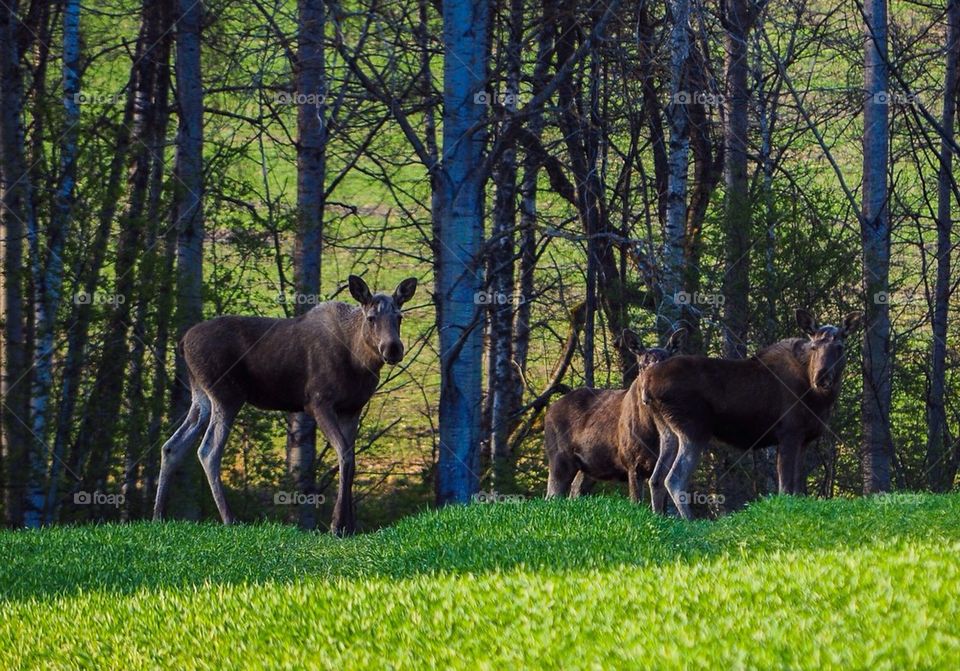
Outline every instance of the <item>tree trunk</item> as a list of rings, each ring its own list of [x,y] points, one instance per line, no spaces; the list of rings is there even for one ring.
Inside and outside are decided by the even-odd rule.
[[[325,12],[323,0],[299,0],[299,44],[297,70],[297,93],[305,98],[298,104],[297,189],[297,229],[293,261],[296,293],[295,310],[298,315],[307,312],[314,302],[300,297],[316,297],[320,290],[320,282],[326,153],[325,99],[326,91],[324,51]],[[297,491],[305,495],[314,494],[315,485],[316,425],[308,412],[290,414],[288,421],[287,444],[287,467],[289,476]],[[316,507],[305,502],[298,509],[298,523],[303,529],[315,529],[317,522]]]
[[[669,135],[668,169],[662,279],[663,297],[658,312],[658,329],[665,335],[679,319],[690,302],[690,296],[683,291],[685,270],[684,247],[687,216],[687,179],[690,143],[689,110],[693,102],[692,92],[686,90],[689,53],[690,49],[689,26],[690,9],[688,0],[673,0],[670,5],[671,16],[670,49],[670,101],[667,108]]]
[[[952,486],[957,466],[954,462],[945,409],[945,386],[948,314],[951,285],[952,223],[953,179],[952,175],[954,132],[960,71],[960,0],[948,0],[947,21],[946,72],[941,125],[944,133],[941,143],[938,183],[937,238],[937,271],[933,305],[930,384],[927,407],[927,432],[926,463],[928,484],[933,491],[946,491]]]
[[[23,524],[25,512],[24,490],[29,468],[29,453],[34,448],[27,429],[30,425],[28,344],[25,323],[23,259],[23,242],[26,231],[32,226],[33,216],[24,150],[24,135],[22,123],[23,95],[17,39],[19,22],[11,4],[0,3],[0,178],[3,186],[0,213],[2,248],[2,303],[0,313],[3,317],[2,368],[0,375],[0,433],[4,462],[4,509],[7,525],[17,528]]]
[[[751,210],[748,191],[747,172],[747,147],[749,88],[748,37],[755,11],[751,0],[727,0],[724,18],[726,58],[725,62],[726,80],[725,96],[726,114],[724,133],[725,150],[724,157],[725,198],[724,207],[724,237],[725,267],[723,288],[724,304],[724,334],[723,349],[725,357],[737,359],[746,356],[749,318],[749,283],[751,236]]]
[[[79,103],[76,97],[80,89],[80,38],[79,31],[80,3],[76,0],[66,0],[63,11],[63,101],[64,107],[63,132],[60,138],[60,166],[59,183],[54,195],[44,254],[38,243],[35,255],[34,294],[35,347],[33,361],[33,383],[31,393],[31,430],[43,450],[32,450],[31,466],[27,488],[25,526],[38,527],[42,522],[45,497],[44,485],[47,474],[47,456],[45,452],[49,426],[50,396],[53,373],[54,335],[57,311],[60,303],[63,275],[62,255],[73,212],[78,146]]]
[[[530,336],[530,324],[537,256],[536,222],[537,218],[537,186],[541,163],[540,157],[534,151],[525,151],[522,163],[522,174],[520,188],[519,262],[516,294],[521,298],[515,314],[513,328],[513,359],[520,373],[514,379],[513,405],[510,412],[515,419],[510,429],[511,434],[516,428],[516,416],[522,403],[524,387],[522,377],[526,375]],[[539,32],[537,57],[533,74],[534,87],[539,90],[546,84],[549,66],[549,55],[552,47],[554,34],[552,22],[543,21]],[[528,122],[528,128],[532,136],[539,142],[544,126],[543,110],[538,108]]]
[[[439,234],[435,256],[437,318],[441,355],[441,385],[439,409],[439,457],[437,475],[437,503],[442,504],[468,501],[478,486],[478,455],[481,395],[482,338],[481,315],[477,304],[477,295],[481,288],[479,260],[483,231],[483,186],[481,170],[485,138],[478,130],[485,115],[485,106],[474,96],[483,91],[489,58],[490,6],[487,2],[474,3],[469,0],[443,0],[444,79],[443,136],[443,161],[441,170],[434,177],[434,205]]]
[[[203,269],[202,265],[204,230],[202,202],[203,194],[203,93],[201,75],[201,45],[200,38],[203,4],[195,0],[178,0],[176,15],[176,88],[179,117],[174,174],[174,215],[177,232],[176,297],[175,323],[178,342],[190,327],[203,319]],[[190,494],[174,497],[173,508],[179,508],[188,518],[198,518],[200,513],[199,495],[203,479],[197,460],[190,459],[185,462],[184,475],[190,482]],[[185,362],[177,347],[175,362],[175,379],[172,400],[174,425],[179,424],[187,412],[190,396],[186,383],[188,376]]]
[[[863,351],[863,390],[862,403],[863,457],[862,464],[864,493],[888,491],[890,484],[892,449],[889,430],[891,390],[890,324],[888,298],[890,251],[890,228],[888,202],[889,114],[887,56],[887,17],[886,0],[867,0],[864,6],[866,23],[865,42],[865,89],[863,145],[863,194],[861,226],[863,285],[866,306]]]
[[[511,489],[512,467],[509,439],[512,426],[511,416],[516,407],[517,376],[513,366],[513,322],[518,303],[526,298],[513,295],[514,282],[517,178],[516,146],[509,146],[499,157],[495,171],[496,194],[494,204],[491,235],[487,247],[487,281],[489,289],[488,314],[488,338],[491,362],[487,385],[490,402],[490,454],[494,486],[506,490]],[[508,117],[517,112],[520,80],[524,4],[522,0],[511,0],[504,95],[504,107]]]

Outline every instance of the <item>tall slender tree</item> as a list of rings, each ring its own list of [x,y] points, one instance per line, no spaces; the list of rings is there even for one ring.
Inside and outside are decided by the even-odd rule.
[[[25,282],[23,260],[23,243],[27,230],[32,228],[34,215],[31,197],[30,181],[24,152],[23,111],[24,94],[20,63],[19,36],[21,29],[14,3],[1,3],[0,8],[0,179],[2,183],[2,206],[0,212],[2,251],[2,304],[0,310],[3,320],[0,384],[0,432],[4,461],[4,508],[7,525],[22,526],[25,512],[24,489],[27,481],[31,446],[29,405],[30,375],[28,334],[25,328]]]
[[[298,299],[294,303],[297,315],[307,311],[314,302],[309,298],[319,295],[324,210],[327,131],[325,121],[326,100],[325,61],[325,4],[323,0],[298,0],[298,48],[296,68],[298,116],[297,169],[297,228],[293,261],[294,271],[294,288]],[[315,483],[316,425],[309,413],[293,413],[288,420],[287,449],[288,472],[297,490],[304,494],[312,494]],[[297,516],[301,527],[311,529],[317,526],[316,506],[305,504],[300,506]]]
[[[862,279],[865,298],[865,333],[863,343],[863,392],[861,404],[863,439],[863,487],[865,494],[884,491],[890,488],[892,448],[889,426],[891,395],[891,368],[889,296],[890,234],[888,175],[890,134],[889,121],[890,100],[887,39],[887,0],[867,0],[864,5],[865,91],[863,141],[863,193],[860,225],[862,250]]]
[[[63,130],[60,136],[60,159],[59,184],[55,192],[44,246],[38,245],[34,265],[34,299],[36,344],[33,359],[33,383],[30,400],[32,433],[41,449],[32,450],[33,454],[27,488],[27,507],[25,523],[29,527],[39,526],[43,518],[48,457],[46,453],[50,408],[50,396],[53,377],[54,340],[64,272],[62,256],[73,214],[77,176],[78,142],[80,116],[79,95],[80,89],[80,0],[66,0],[63,9],[62,99],[64,107]]]
[[[670,101],[667,107],[667,116],[669,135],[665,205],[665,221],[662,283],[663,297],[658,313],[662,318],[657,328],[666,333],[680,317],[682,308],[688,301],[684,299],[683,284],[685,261],[684,250],[687,214],[687,181],[690,147],[690,123],[689,110],[693,102],[693,92],[686,90],[688,79],[688,60],[691,47],[689,31],[690,7],[688,0],[673,0],[670,4],[670,62],[669,77]]]
[[[752,242],[751,219],[751,206],[748,189],[748,114],[750,101],[748,47],[749,33],[763,3],[750,0],[724,0],[722,18],[724,33],[726,85],[724,103],[726,107],[724,134],[725,149],[724,158],[725,197],[724,204],[725,271],[724,276],[724,355],[729,358],[742,358],[746,355],[749,317],[750,253]]]
[[[478,488],[478,447],[480,440],[480,409],[482,358],[482,314],[477,303],[477,297],[482,288],[480,258],[483,234],[484,175],[482,169],[485,140],[482,125],[487,110],[482,94],[486,84],[489,53],[490,7],[488,2],[475,3],[470,0],[442,0],[444,63],[443,69],[442,168],[434,174],[434,215],[438,230],[435,254],[435,273],[437,320],[440,344],[441,385],[439,407],[439,458],[437,468],[437,501],[442,504],[467,501]]]

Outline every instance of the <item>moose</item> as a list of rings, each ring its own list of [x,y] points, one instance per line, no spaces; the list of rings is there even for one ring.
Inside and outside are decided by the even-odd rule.
[[[192,399],[186,419],[161,449],[161,466],[154,510],[155,521],[163,518],[173,474],[189,448],[206,426],[198,454],[223,523],[236,522],[227,504],[220,473],[222,455],[231,425],[245,402],[266,410],[310,413],[339,458],[339,486],[330,530],[338,536],[355,532],[355,520],[352,487],[355,468],[354,446],[361,412],[377,388],[382,367],[399,363],[405,354],[400,335],[403,305],[413,297],[418,283],[414,277],[401,281],[392,295],[371,292],[364,280],[351,274],[348,281],[349,290],[359,307],[336,301],[321,302],[303,315],[287,319],[235,316],[223,316],[196,324],[185,333],[179,344],[188,368]]]
[[[730,360],[693,356],[674,357],[653,367],[644,376],[640,399],[651,411],[661,437],[659,459],[654,472],[666,474],[662,482],[652,476],[650,483],[655,510],[663,512],[667,491],[683,518],[691,519],[687,486],[703,452],[712,437],[743,450],[778,445],[777,469],[780,493],[801,494],[803,487],[802,463],[805,447],[823,433],[839,392],[846,356],[846,338],[861,325],[862,313],[849,313],[839,326],[819,325],[807,310],[797,309],[795,321],[808,338],[789,338],[770,345],[748,359]]]
[[[659,437],[656,425],[648,408],[640,402],[641,382],[646,370],[672,356],[681,349],[685,335],[685,329],[676,330],[670,337],[665,347],[644,348],[638,334],[626,328],[620,336],[620,345],[636,356],[639,370],[637,378],[627,390],[601,390],[590,388],[579,388],[568,393],[551,405],[544,419],[544,446],[549,468],[547,497],[578,496],[588,490],[595,480],[627,480],[630,498],[637,503],[641,497],[640,482],[651,475],[659,452]]]

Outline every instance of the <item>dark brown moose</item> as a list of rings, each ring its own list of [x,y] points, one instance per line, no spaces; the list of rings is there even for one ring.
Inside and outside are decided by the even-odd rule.
[[[354,532],[355,524],[352,485],[355,468],[354,445],[361,411],[376,390],[382,365],[399,363],[405,352],[400,336],[401,306],[414,295],[418,281],[411,277],[400,283],[392,295],[372,294],[366,283],[357,276],[349,276],[349,290],[359,307],[336,301],[322,302],[301,316],[289,319],[225,316],[199,323],[187,331],[179,344],[189,370],[192,401],[186,420],[163,446],[161,467],[153,519],[162,519],[169,494],[170,478],[199,434],[206,428],[198,454],[224,524],[236,521],[226,502],[220,473],[222,455],[230,428],[244,402],[268,410],[310,413],[337,454],[339,462],[339,487],[330,530],[339,535]]]
[[[861,313],[847,314],[841,326],[819,325],[807,310],[796,310],[797,324],[809,337],[785,339],[763,349],[751,358],[739,360],[714,359],[701,356],[677,356],[654,367],[644,375],[642,399],[652,411],[661,435],[659,471],[668,471],[663,486],[651,479],[651,491],[655,485],[662,490],[652,496],[659,512],[663,512],[664,486],[683,518],[691,518],[689,482],[703,451],[708,447],[711,437],[741,449],[779,446],[777,467],[780,493],[802,494],[802,459],[805,447],[823,433],[839,392],[846,356],[846,338],[861,325]]]
[[[578,496],[591,486],[595,480],[627,480],[631,499],[636,502],[641,498],[640,483],[651,475],[659,453],[659,438],[656,426],[648,408],[640,402],[640,381],[647,370],[679,351],[685,333],[682,329],[673,333],[665,347],[645,348],[636,333],[626,328],[621,336],[623,345],[637,357],[639,375],[627,390],[604,390],[581,388],[568,393],[551,405],[544,420],[544,443],[549,472],[547,497]]]

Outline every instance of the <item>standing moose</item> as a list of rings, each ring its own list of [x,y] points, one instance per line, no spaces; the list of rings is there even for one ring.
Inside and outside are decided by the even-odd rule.
[[[186,419],[162,448],[161,467],[153,519],[162,519],[169,494],[170,479],[189,448],[206,426],[198,454],[224,524],[236,521],[226,502],[220,471],[223,451],[231,425],[245,402],[263,409],[290,412],[310,412],[339,459],[339,487],[330,531],[340,536],[356,530],[352,492],[355,464],[354,445],[361,411],[379,384],[379,374],[384,363],[397,364],[405,355],[400,337],[401,308],[414,294],[418,283],[414,277],[400,282],[393,295],[373,294],[361,277],[349,276],[349,290],[359,307],[332,300],[319,304],[306,313],[291,319],[223,316],[194,325],[185,334],[179,344],[189,370],[192,400]]]
[[[748,449],[778,445],[778,475],[780,493],[802,493],[802,458],[805,446],[821,435],[838,396],[846,357],[846,337],[860,326],[861,313],[847,314],[841,326],[819,325],[810,313],[801,309],[796,311],[797,324],[809,337],[785,339],[765,348],[749,359],[727,360],[695,356],[674,357],[650,369],[644,377],[642,398],[652,411],[661,436],[659,461],[655,470],[666,478],[651,477],[654,504],[662,513],[666,488],[683,518],[691,518],[687,484],[712,436],[737,448]]]
[[[597,480],[627,480],[631,500],[638,502],[642,496],[640,486],[642,480],[651,476],[659,454],[659,434],[651,412],[640,400],[640,391],[646,371],[677,353],[682,346],[686,333],[685,329],[679,329],[671,335],[665,347],[644,347],[638,335],[626,328],[620,336],[620,343],[637,358],[638,376],[627,390],[580,388],[570,392],[550,406],[544,421],[544,446],[549,469],[547,497],[577,496],[586,491]]]

